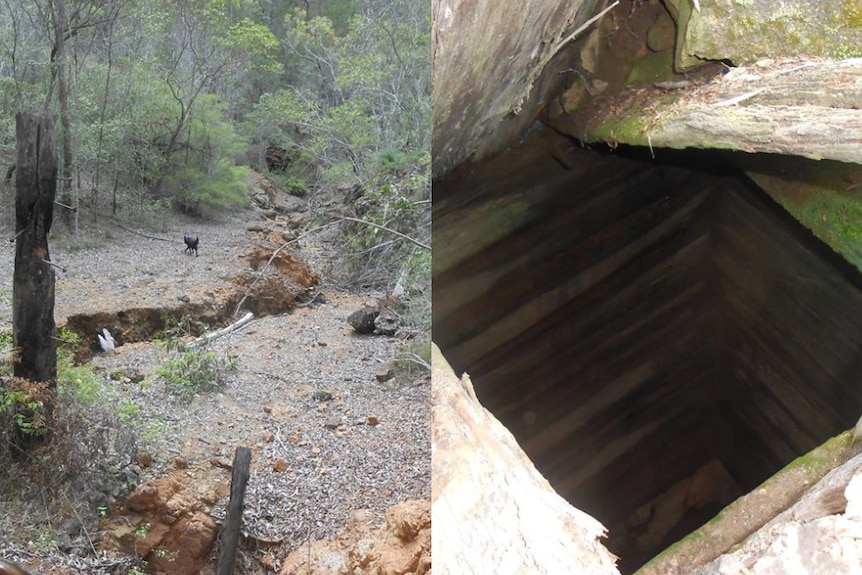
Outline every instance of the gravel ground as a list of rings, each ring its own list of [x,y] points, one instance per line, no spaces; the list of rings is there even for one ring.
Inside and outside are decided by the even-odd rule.
[[[258,318],[239,331],[216,340],[209,347],[220,356],[236,358],[237,365],[221,391],[201,395],[184,404],[157,383],[143,385],[166,359],[168,351],[148,341],[119,346],[116,355],[96,354],[91,364],[104,371],[112,405],[134,403],[140,408],[139,439],[155,457],[152,467],[134,470],[141,480],[156,477],[181,460],[203,487],[224,480],[224,470],[214,463],[230,461],[236,446],[245,445],[253,449],[252,472],[246,497],[245,531],[257,539],[280,542],[282,556],[307,539],[329,537],[348,521],[351,510],[368,509],[382,521],[386,508],[405,499],[430,497],[430,379],[426,377],[398,378],[392,382],[378,383],[374,373],[405,344],[399,337],[357,336],[344,320],[373,294],[348,293],[331,287],[323,277],[314,303],[286,314]],[[193,302],[219,301],[214,292],[233,289],[231,278],[248,271],[244,252],[262,240],[248,228],[267,224],[257,212],[249,210],[210,224],[178,220],[167,224],[164,232],[155,234],[175,241],[151,240],[108,224],[87,239],[88,249],[68,249],[63,238],[52,239],[52,259],[66,270],[58,273],[56,313],[58,324],[72,314],[122,311],[134,307],[169,307]],[[22,533],[22,522],[36,528],[44,502],[7,489],[0,493],[0,507],[10,511],[0,515],[0,541],[7,541],[6,554],[20,557],[23,543],[14,543]],[[14,254],[12,244],[5,242],[0,254],[1,286],[10,296]],[[201,236],[200,257],[184,255],[181,239],[186,230]],[[297,254],[326,252],[309,237]],[[0,302],[0,323],[11,324],[11,307]],[[279,458],[287,465],[286,471],[274,471]],[[7,225],[0,233],[12,237]],[[214,514],[222,514],[224,501]]]

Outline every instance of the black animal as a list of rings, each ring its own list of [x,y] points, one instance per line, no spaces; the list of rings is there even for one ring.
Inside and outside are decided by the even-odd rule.
[[[184,235],[184,242],[187,246],[184,252],[191,254],[193,251],[196,257],[198,254],[199,237],[195,237],[188,235]]]

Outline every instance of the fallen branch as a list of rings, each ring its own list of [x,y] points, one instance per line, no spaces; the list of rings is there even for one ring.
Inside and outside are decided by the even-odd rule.
[[[152,236],[135,230],[127,227],[112,219],[112,223],[118,227],[128,232],[150,239],[167,242],[173,242],[176,240],[156,236]]]
[[[407,240],[421,248],[431,251],[431,246],[425,244],[407,235],[387,227],[375,223],[360,219],[345,216],[341,216],[337,219],[351,221],[380,229]]]
[[[307,302],[302,303],[298,303],[297,302],[296,307],[302,308],[303,307],[307,307],[311,306],[314,302],[321,294],[321,292],[317,292],[312,298],[312,299]]]
[[[430,372],[432,368],[431,364],[426,361],[419,356],[415,353],[412,352],[402,357],[406,360],[416,364],[424,368],[425,370]]]
[[[734,105],[751,98],[759,94],[764,91],[764,88],[760,88],[753,90],[729,99],[723,100],[712,105],[715,107],[722,107],[727,106]]]
[[[248,323],[254,318],[254,313],[248,312],[238,321],[220,330],[206,334],[195,340],[188,347],[200,347],[208,344],[212,341],[223,336],[231,333],[239,329]]]
[[[539,66],[540,70],[564,47],[607,13],[619,4],[619,0],[617,0],[597,14],[592,17],[574,31],[568,36],[560,41],[545,57]]]
[[[50,261],[43,258],[41,261],[46,264],[54,267],[60,270],[64,273],[66,272],[66,268],[63,267],[58,264],[55,263]]]
[[[77,208],[74,207],[66,204],[64,204],[59,201],[55,200],[54,203],[56,205],[66,209],[72,212],[76,212]],[[64,178],[58,178],[58,180],[62,180]]]

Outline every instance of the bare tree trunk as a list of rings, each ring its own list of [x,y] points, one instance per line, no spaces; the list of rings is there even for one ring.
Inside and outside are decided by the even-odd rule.
[[[107,67],[104,88],[104,95],[102,100],[97,140],[97,154],[101,159],[104,143],[104,129],[106,116],[109,105],[110,93],[113,68],[113,43],[114,27],[120,8],[116,8],[111,17],[107,40]],[[91,197],[91,207],[94,225],[98,222],[98,197],[100,193],[102,162],[96,161]],[[116,188],[117,182],[115,177],[115,186],[112,207],[113,216],[116,216]]]
[[[65,0],[55,0],[55,43],[53,55],[53,63],[57,80],[58,99],[62,129],[63,153],[63,161],[60,192],[61,203],[72,208],[64,208],[63,218],[72,231],[73,237],[77,238],[77,206],[77,192],[72,199],[72,173],[73,157],[71,131],[68,102],[68,82],[66,77],[65,46],[66,21]]]
[[[112,216],[117,216],[118,208],[118,198],[119,176],[119,170],[115,169],[113,186],[112,193]]]
[[[13,339],[15,348],[20,351],[20,358],[14,365],[14,375],[34,381],[49,381],[55,387],[57,370],[54,310],[55,294],[55,276],[50,261],[47,237],[51,227],[57,183],[56,147],[53,122],[48,115],[37,118],[25,113],[19,113],[16,117],[17,144],[16,195],[16,250],[13,283]]]

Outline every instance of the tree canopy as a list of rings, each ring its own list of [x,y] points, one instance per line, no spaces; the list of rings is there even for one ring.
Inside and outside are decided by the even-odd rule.
[[[154,225],[168,221],[172,210],[207,217],[248,202],[249,169],[267,173],[284,191],[301,197],[327,190],[358,190],[363,199],[360,217],[372,225],[347,224],[347,248],[359,256],[352,281],[362,285],[378,284],[384,276],[391,287],[398,277],[430,274],[430,254],[417,253],[417,245],[430,244],[430,154],[431,126],[430,5],[412,0],[5,0],[0,7],[0,157],[4,174],[15,163],[15,114],[20,111],[48,112],[57,117],[59,174],[58,219],[77,233],[79,221],[96,223],[106,214]],[[387,229],[417,237],[418,243],[383,241]]]
[[[430,142],[430,5],[413,1],[352,0],[284,1],[264,0],[6,0],[0,10],[0,157],[6,166],[14,162],[14,116],[20,110],[49,111],[60,117],[61,172],[67,193],[85,214],[102,208],[115,190],[150,203],[164,202],[187,212],[205,215],[243,201],[246,168],[265,170],[266,148],[285,150],[291,162],[278,177],[297,194],[324,186],[359,184],[373,190],[388,183],[395,168],[403,174],[414,200],[430,193],[428,170]]]

